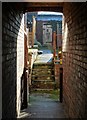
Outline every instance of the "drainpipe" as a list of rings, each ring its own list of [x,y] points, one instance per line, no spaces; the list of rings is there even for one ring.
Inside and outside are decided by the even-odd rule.
[[[58,22],[57,24],[57,48],[58,46]]]
[[[56,53],[56,32],[54,30],[53,37],[53,53],[54,51],[53,55],[55,59]]]

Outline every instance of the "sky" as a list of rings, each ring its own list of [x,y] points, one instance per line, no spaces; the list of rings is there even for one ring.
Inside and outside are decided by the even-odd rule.
[[[47,15],[51,14],[56,15],[64,15],[62,13],[58,12],[51,12],[45,11],[47,12],[42,11],[37,13],[39,14],[37,15],[43,15],[43,14]]]

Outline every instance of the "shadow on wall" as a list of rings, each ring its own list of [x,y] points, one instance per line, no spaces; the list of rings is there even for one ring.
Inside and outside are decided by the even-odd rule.
[[[20,93],[21,85],[20,87],[22,72],[23,74],[24,64],[24,30],[24,22],[23,13],[18,12],[15,6],[17,4],[9,3],[2,3],[2,80],[3,78],[2,85],[2,118],[16,118],[20,111]]]
[[[0,31],[0,78],[1,76],[0,81],[0,120],[2,117],[2,19],[0,19],[0,27],[1,28]],[[0,1],[0,18],[2,17],[2,3]]]

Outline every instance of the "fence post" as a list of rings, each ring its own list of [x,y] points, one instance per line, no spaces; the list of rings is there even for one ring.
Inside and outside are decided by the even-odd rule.
[[[63,68],[60,68],[60,102],[64,101],[63,100]]]

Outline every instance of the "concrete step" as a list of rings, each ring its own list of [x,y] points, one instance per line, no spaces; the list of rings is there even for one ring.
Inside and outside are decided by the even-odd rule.
[[[50,65],[54,63],[50,62],[48,63],[34,63],[34,65]]]
[[[45,76],[43,75],[48,76],[54,75],[54,71],[44,71],[40,70],[42,71],[38,71],[34,70],[36,71],[32,71],[32,76],[36,76],[34,75],[39,76]]]
[[[41,75],[42,76],[34,76],[36,75],[32,76],[32,78],[30,79],[35,80],[44,80],[42,79],[47,80],[54,80],[55,76],[54,78],[54,75],[48,76],[43,75],[45,76]]]
[[[45,72],[42,71],[40,72],[34,72],[33,71],[32,76],[44,76],[45,73],[45,76],[50,76],[55,75],[51,72],[47,72],[43,71]]]
[[[42,74],[40,76],[35,74],[31,76],[35,78],[36,77],[53,77],[55,76],[51,74],[49,75],[50,74],[46,75]]]
[[[53,68],[53,65],[51,64],[34,64],[33,67],[33,69],[37,68],[38,69],[44,69]]]
[[[32,89],[55,89],[55,84],[56,86],[55,82],[43,81],[32,81]]]
[[[53,91],[53,87],[52,89],[44,89],[46,88],[42,89],[36,88],[37,89],[33,88],[31,91],[31,92],[38,91],[38,92],[41,91]]]
[[[53,74],[54,74],[54,70],[48,69],[33,69],[32,74],[32,75],[37,74],[39,75],[44,74],[49,75],[50,73],[50,75]]]
[[[35,81],[40,82],[54,82],[54,80],[32,80],[32,82],[37,82]]]
[[[54,89],[55,87],[55,79],[53,65],[52,63],[46,63],[42,64],[35,64],[33,65],[32,78],[31,77],[32,85],[32,89],[36,89],[34,90],[39,89],[45,89],[43,90],[48,89]]]

